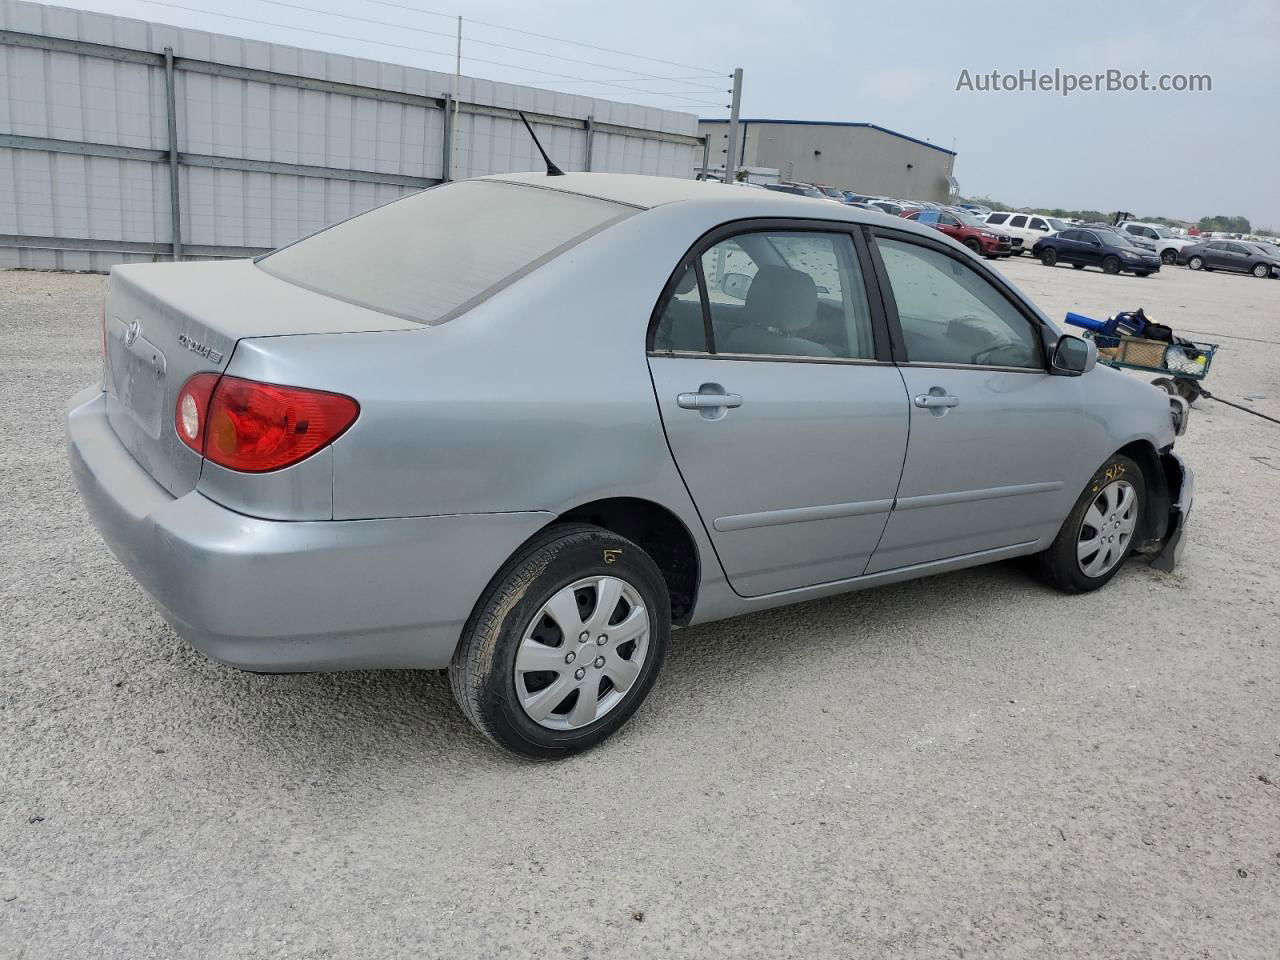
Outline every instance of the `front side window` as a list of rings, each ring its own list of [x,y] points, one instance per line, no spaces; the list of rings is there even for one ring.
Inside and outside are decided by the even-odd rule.
[[[661,307],[653,343],[654,350],[703,351],[723,355],[758,355],[782,357],[873,359],[874,351],[870,313],[861,271],[850,235],[842,233],[767,231],[739,235],[715,244],[699,257],[707,292],[707,305],[712,321],[712,344],[697,330],[692,305],[703,306],[696,283],[680,277]]]
[[[909,363],[937,363],[1043,369],[1036,328],[994,286],[971,267],[943,253],[915,244],[881,238],[877,241],[889,278]]]
[[[1048,227],[1044,220],[1037,218],[1031,218],[1029,225],[1031,229],[1042,231],[1047,231]]]
[[[637,211],[634,207],[554,190],[501,182],[477,180],[451,183],[416,193],[342,222],[261,258],[257,266],[275,277],[337,299],[424,324],[440,324],[476,304],[519,275],[553,257],[594,232]]]
[[[1021,228],[1025,226],[1027,219],[1025,215],[1019,215],[1011,218],[1009,222],[1009,226],[1015,228]]]

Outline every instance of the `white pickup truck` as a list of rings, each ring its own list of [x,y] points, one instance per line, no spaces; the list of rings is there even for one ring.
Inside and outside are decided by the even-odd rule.
[[[1164,265],[1171,265],[1177,262],[1179,252],[1184,248],[1200,242],[1201,238],[1181,237],[1173,234],[1167,226],[1156,223],[1133,221],[1124,221],[1116,228],[1122,232],[1135,236],[1155,245],[1155,249],[1159,254]]]

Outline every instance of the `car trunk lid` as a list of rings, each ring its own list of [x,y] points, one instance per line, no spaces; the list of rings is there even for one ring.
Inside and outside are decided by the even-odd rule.
[[[174,428],[175,403],[182,386],[196,373],[225,371],[237,343],[244,338],[425,328],[418,324],[317,294],[268,275],[251,261],[124,265],[112,269],[105,310],[106,388],[108,419],[121,442],[154,480],[176,497],[194,490],[200,476],[202,457],[180,441]]]

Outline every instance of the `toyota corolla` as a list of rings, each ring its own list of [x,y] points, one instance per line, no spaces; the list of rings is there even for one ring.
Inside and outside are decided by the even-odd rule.
[[[1187,408],[1155,387],[1096,364],[1093,343],[1063,333],[1001,275],[938,231],[879,213],[780,193],[677,180],[601,174],[526,175],[453,182],[382,206],[253,261],[116,266],[102,309],[103,379],[73,399],[67,423],[72,471],[97,528],[179,634],[209,656],[251,671],[274,672],[377,668],[448,669],[461,710],[494,742],[532,758],[563,756],[600,742],[632,716],[654,684],[675,627],[1025,555],[1047,582],[1070,593],[1100,588],[1136,553],[1171,567],[1191,500],[1191,473],[1172,449]]]

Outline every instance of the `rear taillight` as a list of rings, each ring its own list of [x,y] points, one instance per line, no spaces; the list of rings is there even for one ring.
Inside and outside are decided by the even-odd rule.
[[[322,391],[264,383],[216,374],[197,374],[179,392],[174,424],[181,440],[218,465],[241,472],[268,472],[295,464],[336,440],[355,420],[360,410],[356,401],[348,396]]]
[[[175,411],[175,429],[180,439],[198,453],[204,454],[206,431],[211,397],[220,377],[218,373],[203,373],[193,376],[183,387],[178,395]]]

